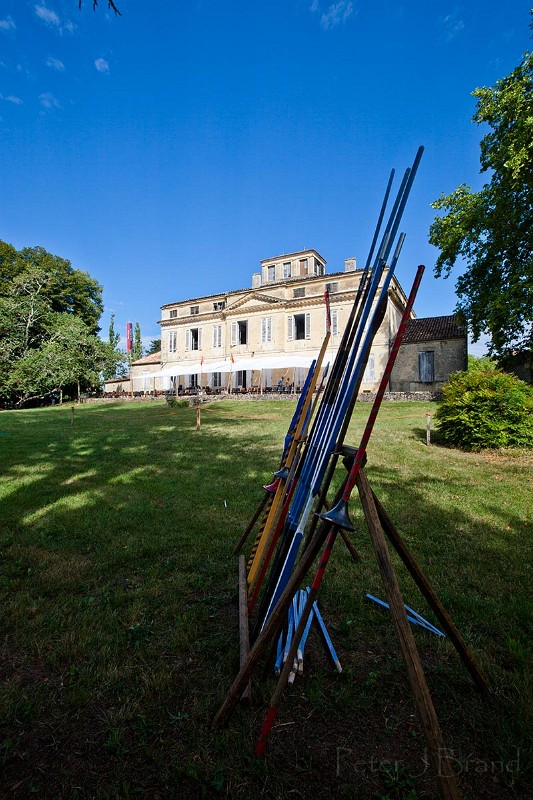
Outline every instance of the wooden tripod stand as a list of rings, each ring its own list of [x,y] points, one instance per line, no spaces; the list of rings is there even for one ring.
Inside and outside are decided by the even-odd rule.
[[[429,691],[412,631],[408,621],[400,589],[390,555],[387,540],[391,543],[435,614],[473,679],[479,690],[489,689],[488,681],[453,622],[369,484],[365,471],[360,469],[356,484],[388,601],[401,652],[404,659],[419,719],[426,737],[429,753],[438,782],[441,795],[444,800],[458,800],[460,796],[437,717]],[[215,718],[213,724],[218,727],[226,722],[246,687],[251,675],[263,652],[277,637],[293,595],[311,568],[316,556],[320,553],[332,524],[322,522],[297,564],[290,579],[277,604],[247,656],[242,659],[241,668]],[[301,634],[297,629],[269,709],[270,726],[286,682]]]

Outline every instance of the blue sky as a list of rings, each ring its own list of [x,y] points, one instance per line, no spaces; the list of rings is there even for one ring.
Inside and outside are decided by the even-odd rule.
[[[105,312],[101,324],[105,336],[112,311],[124,345],[126,321],[139,321],[145,343],[159,335],[159,307],[165,303],[248,286],[262,259],[312,246],[326,259],[329,273],[343,269],[345,258],[355,256],[364,264],[389,172],[394,167],[399,175],[411,163],[420,144],[426,149],[402,225],[407,237],[397,274],[407,292],[419,262],[428,267],[415,309],[420,317],[452,313],[455,304],[454,279],[435,279],[431,273],[437,252],[426,241],[434,213],[429,204],[464,182],[478,189],[486,178],[479,173],[479,140],[485,131],[470,121],[476,106],[470,92],[510,73],[530,46],[530,0],[449,2],[362,0],[285,0],[221,2],[217,0],[117,0],[122,17],[109,13],[104,0],[95,14],[89,0],[79,12],[76,0],[0,0],[0,125],[2,144],[0,207],[0,237],[18,247],[40,245],[90,273],[104,285]]]

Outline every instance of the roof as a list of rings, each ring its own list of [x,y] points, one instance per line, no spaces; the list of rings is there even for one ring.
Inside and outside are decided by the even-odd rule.
[[[284,284],[292,284],[299,281],[303,283],[315,281],[329,281],[330,278],[336,278],[340,276],[352,276],[363,271],[358,269],[349,271],[340,271],[332,273],[326,273],[321,276],[310,275],[304,276],[297,276],[290,278],[282,278],[278,280],[265,283],[258,287],[250,287],[220,292],[213,294],[186,299],[163,304],[160,308],[165,309],[178,305],[195,304],[201,301],[216,298],[227,299],[230,295],[253,292],[259,289],[263,291],[273,288],[278,288]]]
[[[161,362],[161,350],[136,360],[131,363],[134,365],[139,365],[159,363]]]
[[[447,316],[433,317],[413,319],[409,320],[404,338],[402,344],[408,344],[417,342],[466,338],[467,333],[466,326],[458,324],[457,319],[453,314]]]

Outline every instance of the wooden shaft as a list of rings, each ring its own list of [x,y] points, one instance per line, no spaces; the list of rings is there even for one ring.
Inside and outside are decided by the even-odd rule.
[[[434,612],[447,635],[457,651],[466,668],[470,673],[478,689],[491,691],[489,681],[477,663],[474,657],[430,583],[422,571],[400,535],[386,511],[372,490],[371,491],[382,528],[423,595]]]
[[[240,666],[243,666],[248,658],[250,648],[247,599],[247,587],[245,558],[242,553],[239,558],[239,629],[240,651]],[[249,702],[251,699],[251,680],[249,680],[240,698]]]
[[[406,613],[403,600],[369,483],[365,473],[360,470],[357,479],[357,486],[375,551],[379,569],[388,600],[401,651],[405,662],[419,718],[425,734],[429,752],[443,800],[459,800],[460,797],[455,778],[447,752],[438,720],[429,691],[412,631]]]

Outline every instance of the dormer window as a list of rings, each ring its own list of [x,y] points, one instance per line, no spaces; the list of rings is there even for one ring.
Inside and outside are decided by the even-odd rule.
[[[177,318],[177,309],[171,309],[169,314],[170,318]]]
[[[275,279],[275,267],[274,265],[272,266],[268,266],[267,269],[267,280],[270,281],[274,281]]]
[[[283,277],[286,278],[290,278],[291,276],[291,262],[286,262],[284,263],[283,264]]]
[[[220,311],[224,309],[226,305],[226,301],[218,301],[213,303],[213,310],[216,311]]]
[[[190,307],[190,315],[198,315],[199,313],[199,306],[197,305],[195,305]]]

